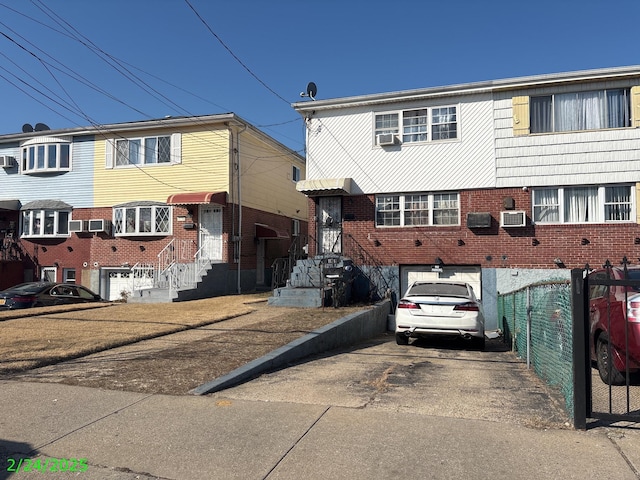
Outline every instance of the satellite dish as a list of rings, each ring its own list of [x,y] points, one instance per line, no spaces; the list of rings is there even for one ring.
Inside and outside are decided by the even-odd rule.
[[[302,97],[308,97],[314,100],[317,93],[317,87],[315,83],[313,82],[309,82],[307,86],[306,92],[301,92],[300,95]]]
[[[44,131],[46,130],[50,130],[50,129],[46,124],[42,123],[37,123],[34,128],[36,132]]]
[[[22,132],[25,133],[29,133],[34,131],[33,126],[27,123],[22,126]]]

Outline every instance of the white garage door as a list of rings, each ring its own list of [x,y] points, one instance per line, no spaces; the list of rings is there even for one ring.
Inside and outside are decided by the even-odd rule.
[[[122,297],[122,292],[127,292],[131,295],[132,287],[132,275],[130,270],[110,270],[108,273],[107,287],[106,298],[110,301],[120,300]]]
[[[403,296],[411,282],[419,280],[432,280],[458,282],[465,282],[471,285],[478,299],[482,297],[481,278],[481,270],[479,266],[444,266],[436,268],[432,265],[412,265],[410,266],[401,266],[400,270],[401,296]]]

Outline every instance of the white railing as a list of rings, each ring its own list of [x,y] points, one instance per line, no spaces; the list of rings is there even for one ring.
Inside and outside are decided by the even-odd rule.
[[[138,263],[132,267],[132,290],[136,291],[146,288],[153,288],[167,289],[171,292],[183,288],[195,288],[202,276],[211,266],[211,260],[201,258],[202,248],[197,250],[195,242],[188,240],[180,240],[172,239],[161,251],[157,256],[157,265]]]

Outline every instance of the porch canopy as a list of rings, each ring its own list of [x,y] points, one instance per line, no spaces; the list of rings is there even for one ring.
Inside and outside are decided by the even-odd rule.
[[[308,196],[339,195],[351,195],[351,178],[334,178],[332,179],[314,179],[298,181],[296,185],[296,190],[303,193]]]
[[[21,207],[21,203],[19,200],[15,199],[11,199],[9,200],[0,200],[0,210],[4,210],[19,211]]]
[[[284,231],[278,230],[268,225],[263,224],[259,223],[255,223],[256,238],[269,239],[289,239],[289,234]]]
[[[170,205],[187,205],[210,204],[217,204],[223,206],[227,204],[227,192],[224,191],[220,192],[186,192],[174,194],[169,196],[166,203]]]

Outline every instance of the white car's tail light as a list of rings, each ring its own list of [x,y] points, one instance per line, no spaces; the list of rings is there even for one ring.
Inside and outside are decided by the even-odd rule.
[[[462,311],[479,311],[479,306],[476,304],[472,302],[467,302],[467,303],[456,305],[453,310]]]
[[[400,300],[399,305],[398,303],[398,308],[407,309],[419,309],[420,307],[415,303],[408,301],[404,300]]]

